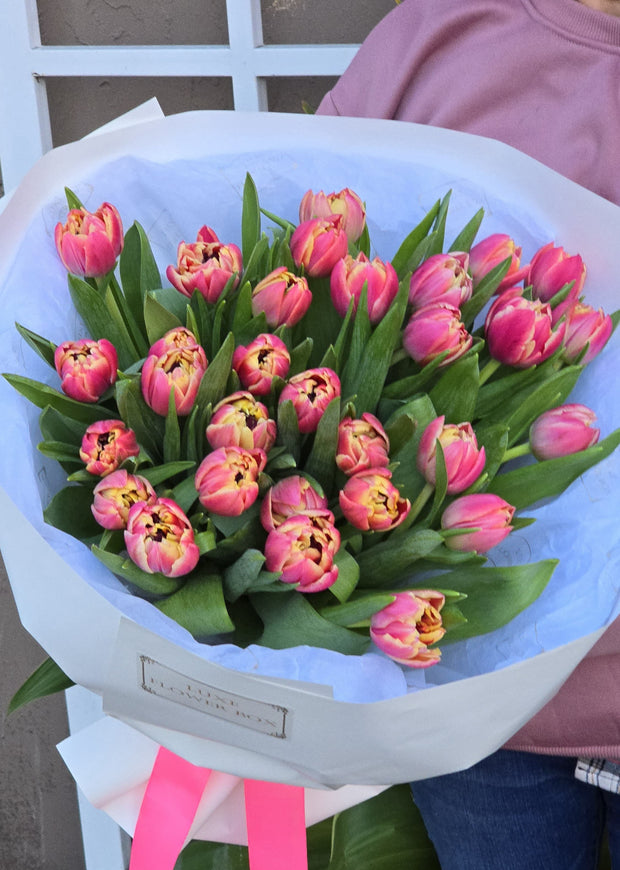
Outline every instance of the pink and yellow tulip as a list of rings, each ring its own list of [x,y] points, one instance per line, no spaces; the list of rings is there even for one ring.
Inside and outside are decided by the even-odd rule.
[[[319,592],[334,584],[338,576],[338,567],[333,562],[340,545],[340,534],[329,518],[322,516],[296,515],[286,519],[268,534],[265,546],[265,567],[269,571],[281,574],[280,579],[283,583],[296,584],[298,591],[305,593]]]
[[[582,404],[570,403],[549,410],[540,415],[530,427],[529,438],[531,451],[538,460],[554,459],[584,450],[596,444],[600,435],[600,430],[594,427],[596,416],[592,410]]]
[[[440,612],[445,602],[444,594],[431,590],[415,590],[395,593],[395,600],[371,617],[370,636],[375,645],[395,661],[402,665],[415,668],[424,668],[438,663],[441,656],[440,649],[428,649],[431,645],[441,640],[445,633]]]
[[[346,418],[341,421],[338,428],[338,441],[335,461],[338,468],[348,476],[354,475],[367,469],[387,466],[389,459],[389,439],[380,421],[372,414],[365,412],[360,419]]]
[[[512,530],[511,522],[515,511],[514,507],[498,496],[490,493],[477,493],[456,498],[444,511],[441,520],[441,525],[444,530],[475,529],[473,531],[446,537],[445,544],[449,549],[461,551],[472,551],[478,553],[484,553],[500,543]]]
[[[83,208],[70,210],[65,224],[59,223],[55,227],[54,239],[59,256],[68,272],[82,277],[99,278],[105,276],[113,269],[122,250],[124,241],[122,221],[116,207],[106,202],[101,205],[93,214]]]
[[[126,458],[139,455],[140,449],[133,430],[127,428],[122,420],[110,419],[95,422],[88,427],[83,437],[79,453],[82,460],[85,464],[88,472],[96,476],[105,477],[117,469]]]
[[[288,374],[290,366],[290,354],[285,344],[278,336],[264,333],[258,336],[246,346],[238,346],[233,353],[232,366],[237,373],[242,386],[254,395],[260,396],[269,395],[275,378],[285,379]]]
[[[303,268],[310,277],[328,277],[336,263],[347,254],[348,246],[348,241],[346,233],[342,227],[342,215],[333,215],[324,219],[311,219],[299,224],[291,236],[290,247],[294,262],[298,268]]]
[[[300,277],[289,271],[284,265],[272,271],[255,286],[252,291],[252,312],[254,316],[264,312],[269,327],[273,329],[283,325],[291,327],[298,323],[307,311],[312,301],[312,295],[305,277]]]
[[[290,475],[273,485],[266,494],[261,505],[261,522],[264,528],[268,532],[282,524],[288,518],[296,515],[323,516],[334,522],[333,514],[328,510],[328,500],[314,488],[306,478],[298,475]]]
[[[410,280],[409,303],[416,309],[439,302],[444,303],[458,309],[470,299],[473,291],[473,281],[468,273],[469,263],[469,254],[462,252],[450,252],[452,253],[432,255],[415,270]]]
[[[292,401],[298,419],[299,431],[303,433],[314,432],[317,428],[320,420],[331,401],[340,396],[341,386],[338,376],[331,368],[323,367],[305,371],[289,379],[280,395],[279,402]]]
[[[204,226],[198,231],[196,243],[181,242],[178,247],[176,267],[172,265],[167,266],[166,275],[171,284],[184,295],[191,298],[194,292],[198,291],[208,303],[216,303],[228,282],[233,278],[232,287],[236,287],[243,267],[241,250],[235,244],[223,244],[211,228]]]
[[[513,239],[508,234],[496,233],[482,240],[471,248],[469,256],[469,269],[475,288],[486,275],[506,259],[510,258],[511,262],[507,273],[498,286],[496,293],[500,293],[506,289],[520,283],[527,277],[529,265],[521,266],[522,247],[516,245]]]
[[[192,344],[188,337],[193,335],[188,331],[181,332],[174,330],[175,336],[185,335],[187,343],[172,341],[165,343],[165,338],[160,340],[151,349],[143,365],[141,375],[141,384],[142,394],[147,405],[159,415],[166,416],[168,412],[170,394],[173,390],[173,399],[177,414],[186,417],[192,410],[201,381],[208,365],[204,349],[196,343]],[[163,351],[158,355],[157,350]]]
[[[339,502],[344,516],[353,526],[363,531],[387,531],[399,525],[406,517],[411,507],[409,500],[402,498],[399,491],[390,480],[391,470],[381,467],[360,472],[349,478],[339,494]]]
[[[142,502],[152,506],[157,500],[157,496],[150,482],[142,476],[130,474],[124,469],[118,469],[106,477],[95,486],[93,493],[94,497],[91,509],[96,521],[103,527],[107,529],[122,529],[126,528],[130,508],[137,502]]]
[[[239,516],[256,501],[259,493],[258,478],[265,466],[267,458],[265,452],[259,448],[249,450],[236,446],[217,448],[202,461],[195,475],[195,483],[200,503],[208,510],[223,516]]]
[[[267,453],[274,444],[276,437],[276,422],[269,418],[268,409],[248,392],[238,391],[224,398],[214,407],[211,421],[206,430],[207,440],[212,448],[239,446],[246,449],[261,448]]]
[[[64,393],[75,400],[88,403],[96,403],[100,398],[115,382],[117,378],[118,361],[116,349],[107,339],[103,338],[97,341],[89,339],[83,339],[75,341],[67,341],[57,346],[54,355],[54,362],[56,370],[61,379],[61,387]]]
[[[138,501],[130,508],[124,537],[128,554],[134,563],[146,573],[159,573],[172,578],[183,576],[194,569],[199,559],[199,549],[195,542],[194,531],[188,518],[177,504],[170,499],[161,498],[154,504]]]
[[[445,303],[433,303],[414,311],[403,332],[403,348],[411,358],[422,366],[426,365],[443,354],[447,354],[438,367],[445,367],[456,361],[466,353],[472,345],[473,339],[462,322],[459,310]]]
[[[501,293],[490,308],[485,321],[485,334],[490,355],[501,363],[518,368],[527,368],[540,363],[549,358],[562,344],[565,331],[565,321],[561,321],[554,327],[553,312],[549,304],[536,299],[532,300],[527,299],[520,288],[515,287]]]
[[[375,324],[383,318],[398,292],[399,285],[397,275],[392,265],[375,257],[371,262],[362,251],[354,258],[348,254],[337,262],[331,271],[330,280],[331,299],[336,310],[343,318],[347,312],[351,300],[353,300],[353,310],[356,310],[365,284],[367,292],[367,310],[371,324]]]
[[[478,478],[484,469],[485,461],[485,447],[478,448],[476,436],[470,423],[446,424],[444,415],[434,419],[425,429],[420,440],[417,457],[417,468],[430,485],[436,485],[436,475],[437,442],[441,445],[445,462],[447,478],[447,493],[451,495],[462,492]]]
[[[353,242],[359,238],[364,230],[366,217],[365,208],[361,198],[354,192],[347,187],[337,193],[324,194],[323,190],[315,194],[309,189],[301,200],[299,211],[299,221],[303,222],[316,218],[324,219],[336,215],[342,215],[342,226],[349,240]]]
[[[587,346],[585,354],[580,358],[580,364],[585,365],[600,353],[610,337],[613,330],[613,319],[601,309],[596,310],[591,306],[577,300],[566,312],[566,324],[563,349],[563,357],[570,362],[577,360]]]

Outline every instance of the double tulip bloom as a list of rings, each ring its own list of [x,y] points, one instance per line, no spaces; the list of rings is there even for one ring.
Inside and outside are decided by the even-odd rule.
[[[449,549],[461,551],[472,551],[478,553],[484,553],[500,543],[512,530],[511,522],[515,511],[514,507],[498,496],[490,493],[477,493],[456,498],[442,513],[441,523],[442,529],[456,531],[464,528],[472,530],[460,534],[446,537],[445,544]]]
[[[280,326],[292,327],[301,320],[308,309],[312,300],[312,295],[305,277],[301,277],[296,275],[283,266],[275,269],[257,284],[252,291],[252,312],[254,316],[264,312],[269,327],[274,329]]]
[[[580,363],[584,365],[590,362],[603,348],[607,342],[613,330],[613,322],[610,316],[604,313],[602,309],[597,310],[583,302],[577,301],[570,306],[566,314],[566,323],[563,350],[563,355],[570,363],[580,358]]]
[[[555,246],[553,242],[549,242],[535,253],[530,263],[526,283],[531,286],[534,296],[544,302],[548,302],[567,284],[574,282],[567,300],[559,306],[564,310],[567,305],[578,298],[583,288],[586,276],[586,267],[580,255],[569,256],[561,246]]]
[[[297,590],[304,593],[320,592],[334,584],[338,576],[338,567],[333,562],[340,545],[340,534],[328,516],[314,515],[295,515],[286,519],[268,534],[265,546],[265,567],[269,571],[281,574],[280,579],[284,583],[297,584]]]
[[[258,336],[246,346],[239,346],[235,349],[232,360],[232,367],[236,371],[243,388],[254,395],[260,396],[269,395],[275,378],[286,379],[290,366],[290,354],[285,344],[278,336],[264,333]]]
[[[153,505],[157,500],[157,496],[150,482],[142,476],[130,474],[124,469],[118,469],[107,476],[95,486],[93,493],[94,497],[91,509],[96,521],[104,528],[112,530],[126,529],[129,511],[134,504],[142,502],[149,506]]]
[[[549,358],[562,344],[565,331],[565,321],[561,321],[554,327],[553,312],[549,304],[538,299],[528,300],[519,287],[513,287],[500,294],[490,308],[485,321],[485,334],[490,355],[501,363],[518,368],[528,368],[538,364]]]
[[[411,506],[409,500],[402,498],[399,491],[392,483],[390,470],[384,467],[379,467],[360,472],[349,478],[339,494],[339,503],[344,516],[353,526],[363,531],[387,531],[401,524],[409,513]]]
[[[341,386],[338,376],[331,368],[323,367],[305,371],[289,379],[280,395],[279,403],[290,400],[293,404],[298,419],[299,431],[304,434],[314,432],[317,428],[320,420],[332,400],[340,396]]]
[[[228,282],[232,279],[233,288],[237,286],[243,265],[240,248],[233,244],[223,244],[211,228],[204,226],[198,231],[196,243],[180,242],[177,252],[177,266],[168,265],[166,275],[171,284],[180,292],[190,298],[196,290],[204,297],[205,301],[212,304],[218,300]]]
[[[338,261],[346,256],[348,249],[348,238],[343,226],[343,218],[340,214],[321,219],[317,218],[304,221],[294,230],[290,240],[290,250],[296,266],[304,269],[305,273],[314,278],[327,277]]]
[[[428,649],[431,645],[439,641],[445,633],[440,612],[445,602],[444,594],[431,590],[415,590],[395,593],[395,599],[391,604],[379,611],[371,617],[370,636],[375,645],[398,663],[412,668],[426,668],[439,662],[442,653],[437,649]]]
[[[513,239],[508,234],[496,233],[482,240],[471,248],[469,255],[469,270],[473,280],[473,284],[475,288],[486,275],[505,260],[510,258],[510,265],[507,273],[500,283],[496,291],[498,293],[519,283],[528,276],[529,265],[521,266],[522,247],[516,245]]]
[[[215,407],[210,423],[206,430],[207,441],[213,449],[235,445],[247,449],[260,448],[266,452],[270,450],[276,439],[276,422],[269,418],[267,408],[248,392],[239,391],[221,400]]]
[[[205,509],[224,516],[239,516],[256,501],[259,493],[258,478],[265,466],[267,458],[266,454],[260,447],[249,450],[236,446],[219,447],[206,456],[199,466],[195,476],[195,485],[200,502]]]
[[[54,355],[54,362],[56,370],[61,379],[61,387],[64,393],[75,400],[88,403],[95,403],[115,382],[117,378],[118,360],[115,348],[107,339],[93,340],[89,338],[75,341],[67,341],[57,346]]]
[[[140,449],[133,430],[127,428],[122,420],[111,419],[96,422],[87,428],[82,440],[79,454],[89,473],[102,478],[114,472],[127,458],[139,455]]]
[[[338,429],[338,441],[335,461],[338,468],[349,476],[368,469],[388,466],[389,459],[389,439],[380,421],[372,414],[365,412],[360,419],[344,418],[340,423]]]
[[[193,570],[199,559],[199,549],[195,542],[194,531],[188,518],[175,502],[165,497],[152,504],[142,501],[137,502],[130,508],[124,535],[127,552],[134,563],[147,573],[159,573],[173,578],[185,575]]]
[[[464,355],[472,345],[473,339],[462,322],[460,310],[446,303],[431,303],[415,311],[410,318],[403,332],[403,348],[412,359],[423,366],[445,353],[445,355],[439,367],[444,367],[454,362]]]
[[[268,532],[279,526],[287,519],[295,515],[324,516],[333,522],[334,518],[328,508],[327,499],[315,489],[306,478],[298,475],[292,475],[284,478],[269,489],[262,502],[260,516],[263,528]]]
[[[356,312],[364,285],[367,291],[367,310],[371,324],[379,322],[384,316],[398,292],[399,284],[397,275],[391,263],[382,261],[376,256],[371,262],[364,253],[360,252],[355,258],[348,254],[334,265],[330,277],[330,286],[332,303],[339,314],[344,318],[352,299],[354,312]]]
[[[485,447],[478,448],[477,440],[471,424],[467,422],[456,424],[445,424],[445,417],[441,416],[434,419],[425,429],[420,440],[417,457],[417,467],[428,483],[434,486],[436,481],[437,442],[441,445],[446,468],[447,480],[447,494],[452,495],[462,492],[470,486],[482,473],[485,463]]]
[[[473,290],[473,281],[468,272],[469,264],[469,254],[462,252],[453,252],[445,254],[441,253],[433,255],[423,262],[415,271],[410,279],[409,303],[416,309],[435,303],[444,303],[459,310],[471,297]]]
[[[530,428],[529,437],[531,451],[538,460],[554,459],[586,449],[597,443],[601,431],[593,426],[596,421],[596,416],[592,410],[582,404],[572,403],[557,407],[543,413],[536,419]]]
[[[342,219],[342,228],[350,241],[355,242],[361,235],[365,226],[366,217],[364,204],[359,196],[347,187],[339,192],[334,192],[326,195],[322,190],[315,194],[310,190],[306,192],[300,204],[299,213],[300,223],[316,218],[324,219],[336,215],[340,215]]]
[[[65,268],[72,274],[89,278],[100,278],[112,271],[122,250],[124,241],[122,221],[116,207],[106,202],[101,205],[93,214],[83,208],[70,210],[65,224],[57,223],[54,235],[56,248]]]
[[[166,416],[168,412],[170,395],[172,390],[174,403],[178,416],[185,416],[189,414],[193,406],[203,376],[208,364],[204,350],[196,341],[192,333],[185,328],[173,329],[152,346],[143,365],[141,375],[141,384],[142,394],[147,405],[159,415]]]

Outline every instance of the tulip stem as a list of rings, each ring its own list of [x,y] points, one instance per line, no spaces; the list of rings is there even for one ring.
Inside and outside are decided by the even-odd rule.
[[[410,527],[415,521],[426,503],[434,491],[434,486],[427,482],[413,503],[407,516],[397,529],[404,530]]]
[[[395,365],[405,359],[412,359],[402,346],[401,348],[394,350],[390,362],[390,367]]]
[[[507,462],[513,459],[526,455],[530,453],[530,446],[529,442],[524,442],[523,444],[517,445],[505,451],[502,462]]]
[[[501,364],[498,360],[492,359],[486,364],[480,372],[479,377],[479,386],[482,386],[495,372]]]

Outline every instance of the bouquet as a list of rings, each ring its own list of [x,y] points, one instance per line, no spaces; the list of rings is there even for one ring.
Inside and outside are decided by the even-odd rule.
[[[494,175],[479,198],[465,136],[395,124],[389,159],[380,163],[384,124],[362,123],[370,159],[338,141],[334,157],[312,150],[312,137],[350,128],[342,119],[297,119],[307,136],[298,153],[273,151],[284,120],[269,118],[270,135],[256,134],[251,154],[239,147],[239,116],[221,118],[214,159],[195,154],[201,117],[166,119],[186,164],[154,154],[166,136],[145,131],[135,160],[120,139],[107,141],[104,170],[83,183],[68,154],[55,165],[86,205],[69,193],[70,219],[56,198],[38,222],[23,244],[37,244],[54,287],[42,310],[25,295],[19,314],[21,336],[34,351],[19,374],[4,364],[10,382],[43,410],[28,425],[45,456],[32,467],[44,497],[2,479],[25,515],[37,520],[37,499],[59,530],[41,527],[54,550],[29,534],[17,512],[2,544],[11,577],[19,575],[19,541],[39,553],[76,613],[57,610],[64,633],[16,580],[16,589],[45,647],[73,679],[103,693],[106,709],[197,764],[299,784],[336,787],[349,782],[383,784],[463,767],[502,744],[557,688],[617,610],[606,591],[594,616],[584,608],[551,611],[552,641],[541,630],[551,587],[561,600],[565,573],[583,572],[572,556],[577,543],[569,523],[561,538],[559,566],[546,530],[559,502],[579,501],[579,478],[587,468],[592,493],[600,484],[619,435],[600,373],[616,351],[613,318],[582,300],[584,267],[575,251],[583,235],[589,287],[611,274],[595,232],[614,225],[614,207],[570,186],[571,196],[602,215],[595,227],[569,225],[563,237],[535,205],[530,211]],[[118,201],[127,185],[142,219],[122,235],[118,214],[101,200]],[[411,182],[411,135],[423,168],[407,208],[394,194]],[[265,705],[228,712],[205,702],[205,684],[229,704],[241,697]],[[206,218],[196,178],[222,206]],[[310,192],[296,172],[302,163],[304,181],[345,192],[333,197]],[[47,578],[29,577],[30,585],[54,607]],[[593,498],[587,509],[593,536],[604,525]],[[87,275],[84,265],[91,235],[99,275]],[[67,295],[53,237],[55,225],[59,250],[71,275]],[[182,204],[182,235],[170,213],[175,195]],[[118,521],[122,506],[131,504],[122,529],[100,524]],[[181,699],[179,674],[197,689]],[[358,219],[349,236],[341,227],[350,213]],[[95,597],[101,642],[92,633]],[[585,408],[592,396],[600,425]],[[125,222],[132,217],[126,200],[119,208]],[[425,714],[405,727],[414,708]],[[539,459],[522,458],[531,447]]]

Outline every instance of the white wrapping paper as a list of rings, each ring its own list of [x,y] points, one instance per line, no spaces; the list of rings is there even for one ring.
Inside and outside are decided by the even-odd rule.
[[[144,736],[146,759],[152,740],[196,763],[227,773],[330,790],[353,783],[377,786],[463,769],[498,748],[551,697],[620,610],[619,460],[617,454],[587,473],[554,502],[527,513],[538,523],[512,535],[491,554],[493,562],[517,563],[559,556],[561,563],[540,599],[503,630],[446,648],[442,664],[424,673],[407,673],[377,652],[354,658],[303,647],[285,651],[201,645],[149,604],[132,596],[81,544],[43,523],[40,509],[63,483],[61,471],[36,452],[38,412],[4,382],[0,385],[3,419],[0,456],[0,543],[24,626],[75,681],[102,695],[106,712]],[[304,190],[354,188],[366,202],[375,253],[389,260],[399,243],[438,197],[453,189],[447,242],[481,206],[487,211],[480,235],[507,231],[524,247],[524,260],[550,239],[583,256],[588,266],[587,300],[610,311],[618,306],[617,240],[620,235],[620,209],[501,143],[455,132],[393,122],[283,115],[198,112],[141,124],[52,151],[30,172],[0,217],[0,368],[54,383],[54,375],[22,341],[13,327],[16,320],[56,342],[84,334],[69,301],[64,272],[53,247],[53,226],[67,214],[62,188],[67,184],[93,210],[105,199],[117,205],[127,227],[136,218],[147,231],[163,274],[181,239],[192,240],[201,224],[210,224],[224,241],[240,242],[241,191],[247,170],[255,178],[262,206],[292,220]],[[617,378],[620,367],[618,335],[584,373],[575,398],[595,408],[604,435],[620,425]],[[92,733],[75,753],[66,745],[62,752],[76,771],[101,744],[102,734]],[[120,760],[115,788],[101,803],[134,805],[136,778],[124,786]],[[114,752],[101,749],[109,781]],[[117,814],[130,829],[132,810]]]

